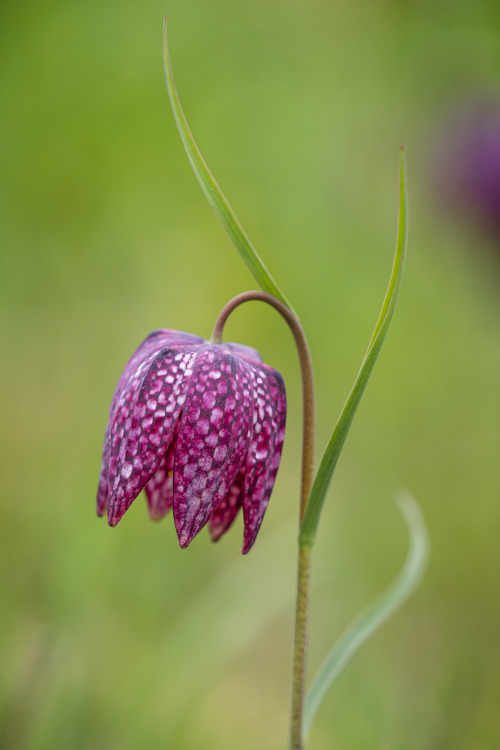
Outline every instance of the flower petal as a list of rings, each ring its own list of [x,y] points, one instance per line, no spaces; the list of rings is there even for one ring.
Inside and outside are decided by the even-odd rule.
[[[108,512],[108,523],[113,526],[117,524],[132,502],[156,471],[170,444],[185,398],[197,350],[186,346],[161,349],[151,362],[147,361],[139,366],[122,393],[117,404],[110,434],[109,474],[110,492]]]
[[[245,479],[245,467],[243,464],[231,488],[226,496],[216,509],[210,518],[209,527],[210,535],[213,541],[217,541],[230,527],[234,521],[242,505]]]
[[[142,363],[147,359],[157,354],[166,347],[192,344],[197,345],[205,343],[203,339],[192,334],[166,329],[157,329],[147,336],[134,353],[128,362],[119,380],[113,396],[110,408],[110,416],[112,417],[116,405],[121,394],[131,377]]]
[[[260,353],[255,349],[251,347],[241,344],[237,343],[230,342],[232,343],[225,343],[224,346],[230,349],[234,353],[239,356],[243,355],[244,356],[261,363],[262,359]]]
[[[109,437],[109,421],[106,430],[103,452],[103,456],[101,465],[99,482],[98,486],[96,511],[98,516],[102,516],[106,510],[108,505],[108,489],[109,485],[108,480],[108,452],[107,448]]]
[[[244,542],[242,551],[245,555],[252,547],[263,519],[274,483],[279,465],[285,433],[286,413],[286,395],[283,380],[279,372],[264,364],[251,366],[254,386],[253,432],[248,451],[245,470],[246,474],[243,503],[244,523]]]
[[[109,475],[110,471],[111,441],[111,433],[117,409],[122,407],[131,397],[130,390],[134,391],[140,386],[141,380],[158,351],[156,341],[153,347],[153,341],[149,342],[150,337],[154,337],[157,332],[153,332],[145,341],[128,362],[115,390],[110,409],[108,422],[106,428],[99,486],[97,500],[97,512],[100,517],[108,507],[108,502],[110,491]],[[142,349],[141,354],[137,353]]]
[[[152,520],[161,520],[171,508],[173,503],[173,472],[174,456],[179,429],[180,419],[176,424],[172,438],[166,454],[160,463],[158,468],[151,478],[147,483],[145,487],[149,508],[150,516]]]
[[[250,439],[252,419],[252,391],[250,365],[232,355],[230,351],[222,346],[212,346],[198,354],[183,410],[174,461],[174,519],[181,547],[186,547],[200,530],[227,494],[243,462]]]
[[[110,454],[110,432],[117,405],[132,377],[147,360],[152,360],[161,349],[171,344],[201,344],[205,341],[197,336],[187,333],[166,329],[158,329],[149,334],[140,345],[127,363],[121,375],[113,395],[109,411],[109,417],[105,433],[100,478],[97,499],[97,515],[102,516],[108,505],[109,484],[108,479],[108,465]]]

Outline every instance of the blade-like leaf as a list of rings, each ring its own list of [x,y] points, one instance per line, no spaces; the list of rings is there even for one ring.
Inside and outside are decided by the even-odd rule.
[[[411,595],[420,581],[425,568],[428,555],[428,535],[423,517],[416,501],[411,495],[405,494],[398,502],[407,523],[410,536],[409,548],[405,562],[399,574],[384,592],[363,612],[359,616],[339,639],[317,674],[306,697],[304,712],[304,738],[309,731],[318,710],[333,682],[350,659],[358,650]]]
[[[381,348],[393,315],[402,282],[406,250],[407,228],[407,214],[404,152],[401,148],[399,176],[399,209],[397,242],[392,271],[387,291],[376,326],[355,382],[343,408],[323,456],[311,490],[300,532],[300,544],[305,545],[313,545],[321,512],[332,476],[349,430]]]
[[[174,117],[190,164],[211,207],[245,263],[262,289],[278,298],[291,309],[290,305],[280,290],[257,253],[209,169],[201,154],[193,137],[182,109],[175,85],[169,53],[167,37],[167,20],[165,16],[164,29],[164,65],[167,88]]]

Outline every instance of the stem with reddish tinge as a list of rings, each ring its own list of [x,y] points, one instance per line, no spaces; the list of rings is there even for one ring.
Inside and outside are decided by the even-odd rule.
[[[230,313],[244,301],[259,300],[268,303],[280,313],[291,329],[297,349],[301,368],[303,399],[303,438],[300,513],[300,524],[302,523],[313,480],[314,445],[315,425],[314,386],[311,356],[305,335],[298,318],[285,304],[270,294],[260,291],[253,291],[243,293],[235,297],[223,308],[216,322],[211,339],[212,343],[220,344],[222,340],[223,327]],[[308,610],[311,546],[299,546],[296,611],[292,681],[292,695],[290,745],[290,750],[302,750],[302,725],[305,684]]]

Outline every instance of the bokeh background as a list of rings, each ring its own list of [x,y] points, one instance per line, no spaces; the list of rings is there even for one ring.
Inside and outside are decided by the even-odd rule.
[[[386,289],[395,241],[399,145],[407,148],[410,208],[409,254],[404,285],[393,325],[342,455],[323,517],[314,558],[310,659],[311,675],[332,643],[357,612],[389,582],[405,558],[406,530],[393,499],[401,487],[410,489],[423,507],[432,539],[432,554],[426,578],[411,602],[360,652],[335,684],[310,736],[310,749],[492,750],[500,746],[500,544],[500,245],[498,188],[500,71],[500,7],[496,0],[358,0],[254,0],[147,0],[143,3],[22,1],[0,5],[1,323],[0,746],[8,750],[131,750],[141,748],[272,750],[287,746],[300,442],[300,382],[290,333],[273,311],[258,303],[241,308],[228,322],[227,338],[255,346],[286,378],[289,400],[288,433],[277,485],[257,543],[248,557],[240,556],[241,525],[214,546],[203,532],[185,552],[178,547],[171,518],[152,524],[140,497],[115,530],[93,514],[108,401],[123,365],[144,336],[158,326],[209,336],[217,312],[230,297],[256,285],[212,215],[189,168],[170,111],[163,78],[161,33],[164,13],[168,13],[172,61],[183,106],[203,153],[256,247],[299,314],[310,340],[317,375],[319,456],[356,374]],[[491,152],[483,160],[469,157],[484,145],[486,131]]]

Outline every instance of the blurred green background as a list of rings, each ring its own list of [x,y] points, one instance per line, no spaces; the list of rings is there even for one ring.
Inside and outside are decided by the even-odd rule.
[[[258,303],[240,308],[226,327],[227,338],[260,348],[265,360],[284,373],[289,399],[288,429],[280,475],[257,543],[248,557],[241,557],[241,524],[214,546],[203,532],[186,552],[179,549],[170,516],[158,525],[150,522],[141,497],[115,530],[94,516],[94,503],[107,410],[117,378],[136,345],[154,328],[167,326],[209,337],[217,312],[231,296],[256,286],[207,206],[185,158],[169,107],[163,76],[161,33],[164,13],[168,13],[171,53],[179,94],[199,146],[254,243],[301,318],[310,340],[318,385],[318,459],[359,367],[386,288],[395,240],[399,145],[407,148],[410,209],[409,253],[405,282],[394,322],[344,450],[325,510],[314,556],[310,660],[311,676],[338,633],[392,578],[405,556],[407,531],[393,501],[399,488],[408,487],[422,504],[432,539],[432,556],[426,578],[411,602],[358,654],[334,686],[310,736],[310,749],[492,750],[500,746],[500,550],[499,455],[500,443],[500,243],[442,209],[435,187],[436,136],[454,104],[473,94],[498,97],[500,88],[500,7],[497,1],[337,0],[230,2],[226,0],[157,0],[128,4],[111,0],[19,2],[0,6],[1,371],[0,640],[0,746],[9,750],[130,750],[144,748],[244,750],[285,748],[287,735],[300,445],[300,383],[295,353],[288,330],[272,310]]]

